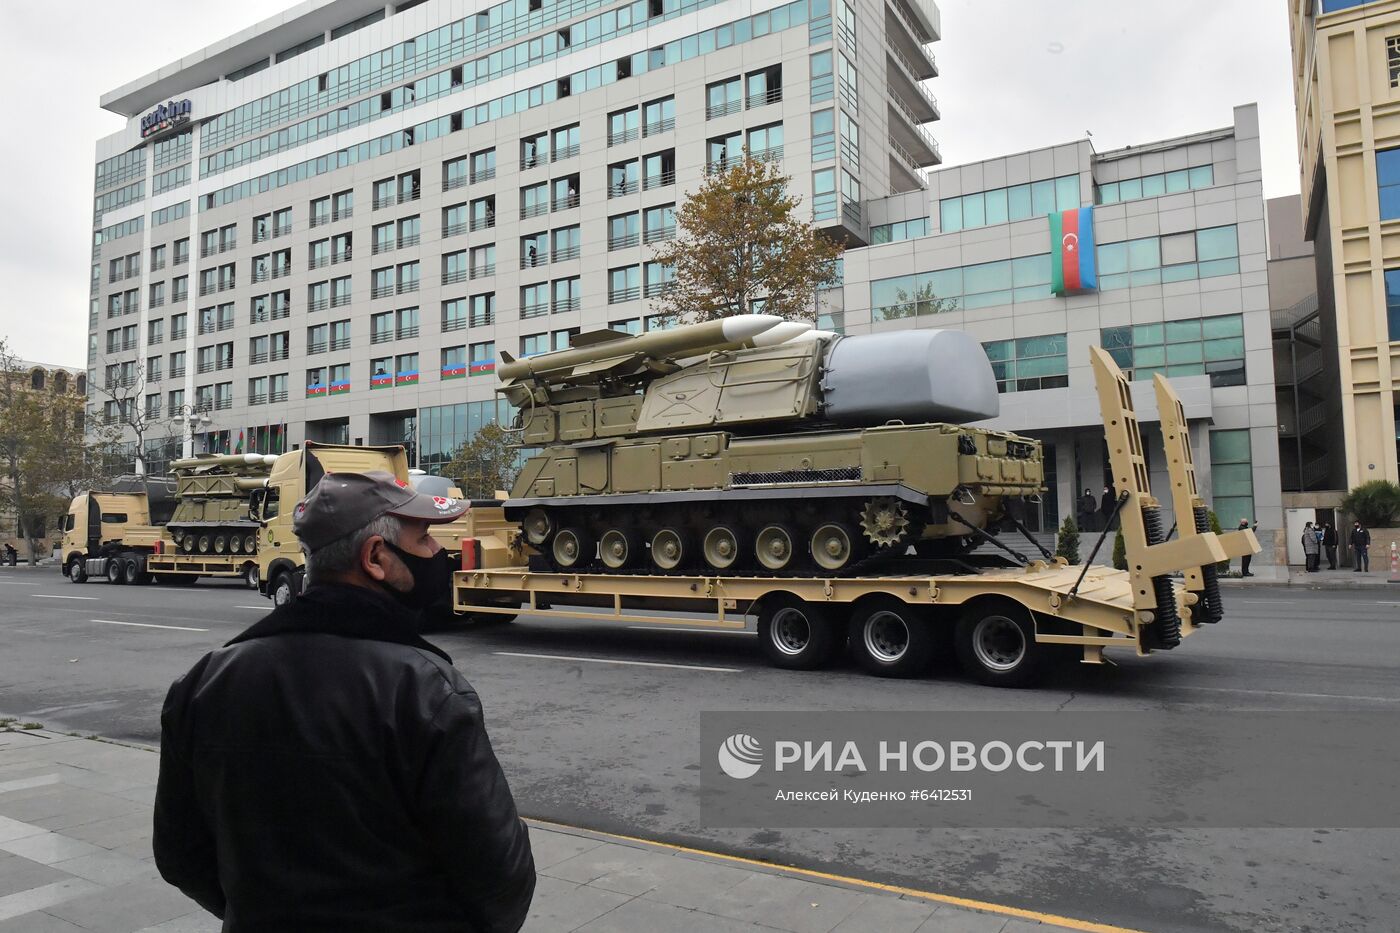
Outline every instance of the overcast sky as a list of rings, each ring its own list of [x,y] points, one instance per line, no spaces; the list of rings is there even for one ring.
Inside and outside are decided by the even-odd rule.
[[[943,75],[928,84],[939,99],[944,119],[930,128],[939,139],[946,164],[953,165],[1081,138],[1087,129],[1099,151],[1230,125],[1233,105],[1256,101],[1260,106],[1265,196],[1298,192],[1285,0],[1180,0],[1171,4],[1135,0],[940,0],[944,39],[932,47]],[[122,119],[97,107],[101,94],[292,5],[290,0],[105,0],[72,3],[9,3],[0,37],[0,85],[11,88],[4,105],[5,144],[0,147],[0,333],[23,358],[78,367],[85,358],[95,140],[121,128]]]

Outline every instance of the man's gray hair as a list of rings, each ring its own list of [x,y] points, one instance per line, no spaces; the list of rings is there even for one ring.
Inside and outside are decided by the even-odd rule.
[[[359,529],[327,544],[314,552],[309,552],[303,543],[302,549],[306,557],[306,570],[308,585],[319,578],[324,579],[327,575],[342,574],[353,570],[362,547],[369,538],[377,535],[396,545],[403,531],[403,524],[399,518],[386,513],[374,519]]]

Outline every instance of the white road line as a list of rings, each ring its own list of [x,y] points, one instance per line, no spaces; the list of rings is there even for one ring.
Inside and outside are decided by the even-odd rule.
[[[33,582],[0,580],[0,584],[9,585],[15,585],[36,586],[40,584]]]
[[[1159,685],[1167,689],[1193,691],[1299,698],[1316,699],[1328,699],[1362,701],[1388,703],[1400,703],[1400,697],[1386,697],[1295,692],[1197,686],[1179,685]]]
[[[205,628],[186,627],[132,622],[127,622],[114,620],[92,619],[91,621],[97,623],[137,627],[196,632],[208,632],[209,630]]]
[[[85,600],[90,600],[94,601],[99,599],[99,597],[79,596],[56,595],[38,594],[32,594],[34,598],[51,598],[62,599]]]
[[[1396,602],[1378,601],[1378,605],[1396,606],[1400,606],[1400,602]]]
[[[274,607],[270,601],[267,605],[261,606],[235,606],[232,608],[259,611],[271,611]]]
[[[746,635],[753,636],[758,633],[737,629],[717,629],[683,628],[671,626],[661,626],[629,625],[628,629],[636,630],[666,632],[677,632],[697,634]]]
[[[733,673],[742,672],[742,669],[656,662],[650,662],[575,656],[563,656],[528,653],[497,651],[497,655],[523,658],[595,663],[662,668],[694,670],[708,672],[720,672]]]

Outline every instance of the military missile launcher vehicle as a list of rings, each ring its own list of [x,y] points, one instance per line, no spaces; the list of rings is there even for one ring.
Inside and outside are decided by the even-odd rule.
[[[519,444],[539,451],[527,460],[503,509],[554,570],[573,570],[847,575],[881,555],[955,556],[1012,520],[1008,500],[1040,497],[1044,475],[1040,441],[964,425],[998,415],[996,381],[981,345],[960,331],[920,330],[841,336],[765,315],[740,316],[633,336],[608,330],[579,335],[567,349],[516,360],[502,353],[499,390],[518,411]]]
[[[259,524],[249,517],[248,503],[252,491],[263,487],[276,460],[275,455],[247,454],[201,455],[172,462],[171,471],[176,475],[176,507],[166,527],[180,554],[222,555],[253,554],[256,550]]]

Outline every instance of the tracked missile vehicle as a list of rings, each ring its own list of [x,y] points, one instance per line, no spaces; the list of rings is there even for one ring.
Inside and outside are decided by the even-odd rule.
[[[555,570],[684,572],[849,574],[873,557],[906,553],[911,544],[922,557],[958,555],[1011,519],[1006,502],[1042,494],[1043,466],[1039,440],[964,426],[999,413],[995,377],[980,345],[962,332],[924,329],[844,337],[765,315],[742,316],[633,336],[608,330],[579,335],[568,349],[517,360],[502,353],[500,392],[516,407],[520,446],[539,450],[527,460],[504,507],[506,517],[520,522],[525,538]]]
[[[248,504],[252,491],[263,487],[276,460],[276,455],[244,454],[204,455],[174,461],[170,468],[177,478],[176,506],[167,526],[179,554],[223,555],[252,554],[256,551],[258,523],[249,517]]]

